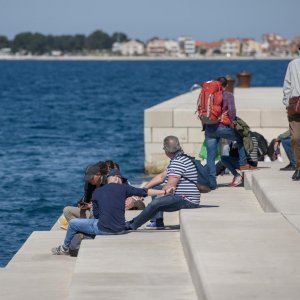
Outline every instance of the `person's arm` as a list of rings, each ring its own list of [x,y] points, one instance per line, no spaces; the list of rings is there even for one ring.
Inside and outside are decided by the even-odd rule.
[[[144,187],[147,188],[151,188],[155,186],[159,185],[163,183],[167,175],[167,171],[166,170],[157,175],[148,182]]]
[[[232,124],[236,119],[236,113],[235,100],[233,94],[231,93],[226,92],[225,94],[226,100],[227,98],[228,110],[228,115],[231,121]]]
[[[99,219],[99,210],[98,203],[96,199],[95,197],[94,199],[94,195],[93,193],[92,203],[93,211],[93,215],[95,219]]]
[[[287,108],[289,104],[289,100],[292,90],[291,83],[291,79],[290,64],[289,64],[287,69],[284,81],[283,90],[283,103]]]
[[[137,196],[143,197],[150,196],[163,196],[167,194],[173,193],[174,188],[172,187],[171,189],[170,187],[166,188],[165,189],[165,186],[163,190],[150,189],[144,188],[136,188],[132,186],[128,185],[126,187],[126,195],[128,199],[128,197]]]

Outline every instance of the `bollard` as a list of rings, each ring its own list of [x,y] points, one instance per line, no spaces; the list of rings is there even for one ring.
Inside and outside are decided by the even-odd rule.
[[[227,86],[225,87],[225,91],[232,93],[234,93],[235,80],[236,79],[230,76],[226,76],[227,82]]]
[[[250,83],[252,75],[250,72],[243,71],[239,73],[236,76],[238,80],[238,83],[239,87],[244,88],[248,88],[250,87]]]

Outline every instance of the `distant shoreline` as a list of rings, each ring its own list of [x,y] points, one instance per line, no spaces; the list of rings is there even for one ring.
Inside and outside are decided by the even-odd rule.
[[[243,61],[244,60],[291,60],[296,57],[226,57],[222,56],[204,57],[160,57],[138,56],[91,56],[93,55],[87,56],[72,56],[68,55],[60,56],[45,56],[47,55],[39,56],[20,56],[4,55],[0,55],[0,61],[8,60],[7,61],[11,60],[16,61],[22,60],[47,61],[201,61],[220,60],[224,61],[239,60]]]

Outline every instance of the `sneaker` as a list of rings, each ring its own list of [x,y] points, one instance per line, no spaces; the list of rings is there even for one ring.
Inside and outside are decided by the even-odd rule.
[[[283,162],[283,157],[282,159],[281,155],[278,154],[277,157],[278,162]]]
[[[236,187],[242,184],[243,182],[243,177],[241,176],[237,176],[233,178],[235,179],[228,185],[231,187]]]
[[[55,255],[69,255],[69,249],[66,248],[62,245],[59,246],[51,249],[52,254]]]
[[[280,168],[280,171],[295,171],[296,170],[296,166],[291,164],[292,163],[289,164],[286,166],[282,168]]]
[[[267,154],[264,158],[264,162],[271,162],[271,160],[269,156]]]
[[[159,225],[157,222],[153,221],[153,222],[148,223],[145,228],[145,229],[150,230],[161,230],[165,228],[163,227],[165,227],[163,223],[159,223]]]

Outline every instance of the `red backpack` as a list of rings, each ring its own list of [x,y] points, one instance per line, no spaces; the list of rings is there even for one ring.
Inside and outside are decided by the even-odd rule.
[[[199,96],[197,104],[197,108],[198,116],[203,124],[216,124],[222,120],[222,106],[223,90],[221,82],[217,81],[208,81],[203,84],[202,89]]]

